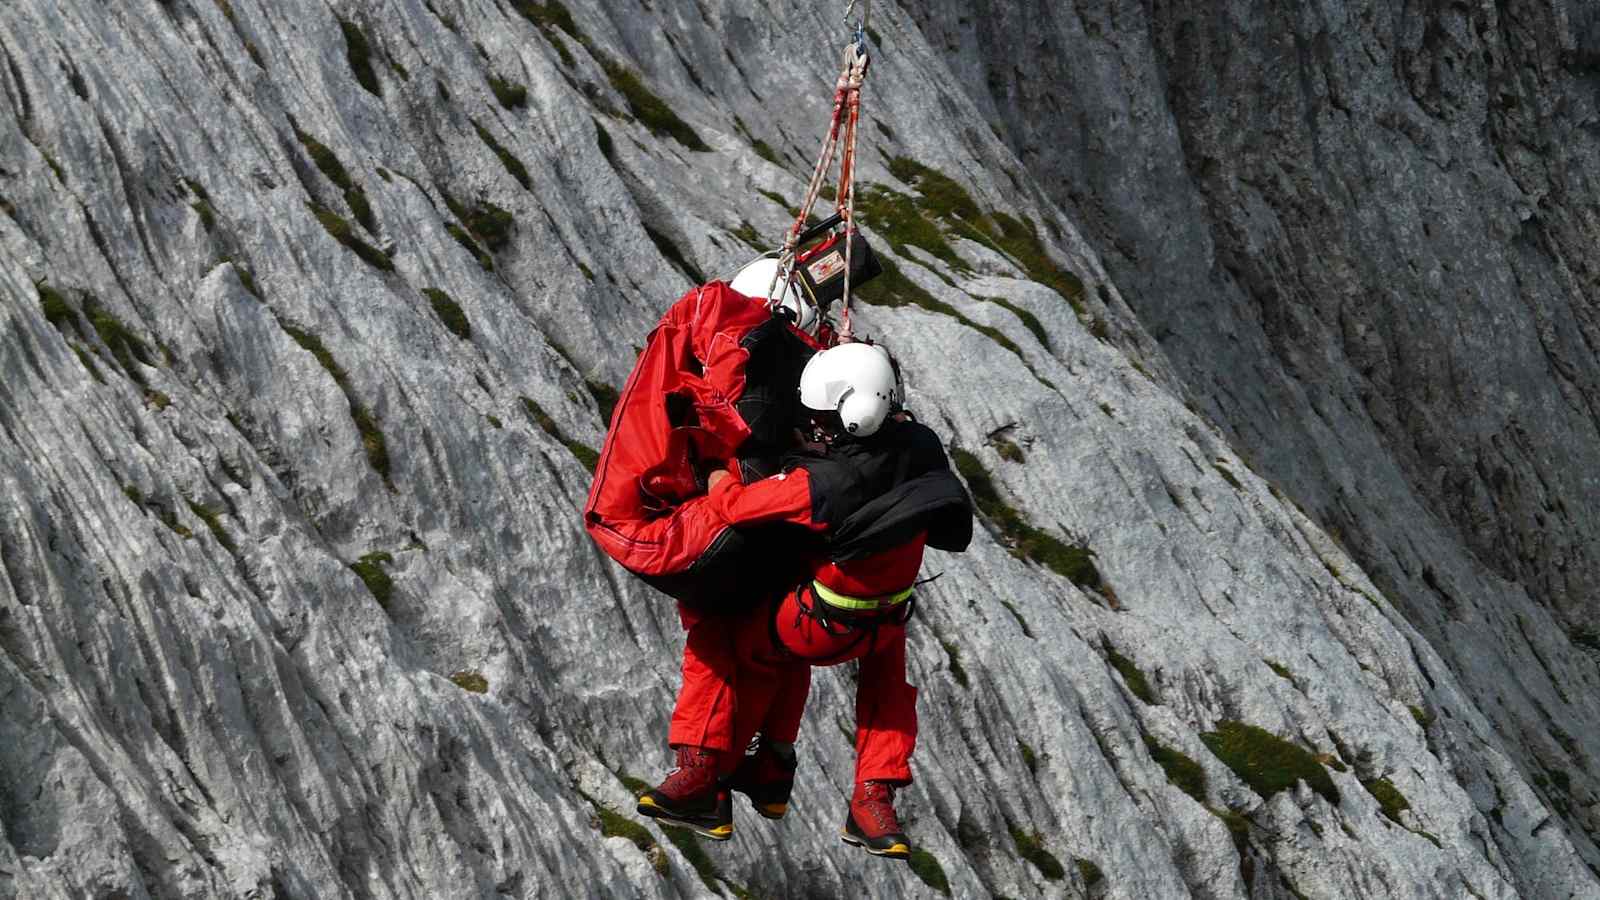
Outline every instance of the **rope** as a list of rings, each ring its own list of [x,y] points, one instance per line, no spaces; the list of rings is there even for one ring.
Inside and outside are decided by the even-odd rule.
[[[859,57],[860,65],[851,69],[852,84],[848,98],[849,116],[846,128],[846,146],[841,161],[840,197],[844,204],[840,209],[844,217],[846,266],[841,303],[840,340],[849,341],[853,338],[850,318],[851,278],[853,271],[853,250],[856,227],[854,220],[854,187],[855,157],[860,108],[860,91],[869,61],[859,43],[849,48]]]
[[[840,159],[839,187],[835,195],[836,210],[845,226],[845,247],[846,269],[842,299],[840,337],[844,342],[851,339],[849,307],[855,231],[854,216],[854,181],[857,132],[860,115],[860,94],[870,63],[865,34],[872,0],[849,0],[845,13],[847,21],[859,5],[862,12],[851,42],[844,50],[841,73],[836,80],[834,99],[828,130],[795,221],[787,233],[774,274],[767,291],[768,307],[775,310],[781,301],[774,294],[780,282],[787,287],[793,275],[798,240],[816,204],[841,142],[844,146]]]

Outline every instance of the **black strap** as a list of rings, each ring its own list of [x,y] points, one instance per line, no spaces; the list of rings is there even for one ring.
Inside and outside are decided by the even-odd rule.
[[[807,663],[813,666],[830,666],[847,660],[854,651],[859,648],[863,640],[875,640],[878,620],[866,627],[848,622],[833,622],[817,609],[820,604],[807,604],[804,599],[809,587],[808,583],[796,587],[793,595],[796,602],[796,626],[805,617],[812,618],[829,636],[840,637],[851,631],[857,632],[856,639],[839,652],[825,657],[809,657],[796,653],[783,642],[777,630],[777,616],[782,605],[775,605],[775,611],[770,621],[771,636],[775,647],[779,648],[794,660]],[[844,630],[834,631],[836,625]]]

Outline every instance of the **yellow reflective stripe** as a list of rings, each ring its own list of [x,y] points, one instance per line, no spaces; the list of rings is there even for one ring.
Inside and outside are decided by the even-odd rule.
[[[818,581],[813,580],[813,589],[817,596],[830,606],[835,608],[853,610],[872,610],[896,605],[906,600],[914,593],[914,589],[909,587],[901,591],[870,598],[859,598],[837,592]]]

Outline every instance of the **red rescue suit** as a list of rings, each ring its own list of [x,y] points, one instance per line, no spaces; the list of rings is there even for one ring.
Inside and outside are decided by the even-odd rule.
[[[744,617],[736,634],[737,666],[733,746],[745,746],[757,730],[777,741],[792,742],[797,735],[812,666],[829,666],[860,659],[856,701],[856,783],[881,780],[902,785],[911,781],[910,759],[917,738],[916,689],[905,680],[905,646],[909,607],[903,606],[846,622],[830,620],[816,585],[843,593],[847,584],[864,593],[857,596],[893,595],[912,586],[920,569],[924,546],[921,538],[881,554],[845,564],[824,566],[812,584],[805,585],[780,600]]]
[[[770,576],[775,591],[793,583],[796,573],[774,571],[769,551],[782,543],[774,534],[739,530],[704,496],[704,474],[735,458],[778,453],[791,439],[799,371],[819,343],[772,314],[764,303],[732,291],[724,282],[714,282],[689,291],[667,311],[651,334],[620,396],[599,460],[584,512],[585,527],[600,548],[626,568],[685,603],[703,607],[719,605],[738,589]]]
[[[971,503],[951,472],[936,435],[916,422],[894,422],[873,439],[843,442],[823,454],[798,454],[787,460],[788,472],[744,486],[727,479],[705,498],[727,520],[745,525],[781,521],[830,534],[829,554],[815,559],[809,582],[744,614],[731,629],[720,621],[686,649],[683,686],[674,713],[671,743],[726,751],[743,746],[757,729],[774,741],[793,742],[809,687],[809,667],[861,659],[857,704],[857,780],[910,781],[909,759],[916,739],[915,689],[905,682],[905,623],[925,544],[960,552],[971,539]],[[863,608],[845,610],[834,605],[847,602]]]

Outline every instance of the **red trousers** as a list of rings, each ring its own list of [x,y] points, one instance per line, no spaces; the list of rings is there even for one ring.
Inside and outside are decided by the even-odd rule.
[[[668,736],[672,745],[700,746],[725,752],[726,769],[731,770],[739,756],[729,751],[743,748],[757,730],[769,741],[794,742],[809,691],[810,667],[860,660],[856,706],[856,781],[880,780],[903,784],[911,782],[909,763],[917,735],[916,689],[905,681],[905,625],[887,622],[876,626],[826,626],[801,608],[817,603],[807,590],[764,605],[742,617],[701,617],[680,608],[680,615],[689,632],[683,661],[683,680]]]

